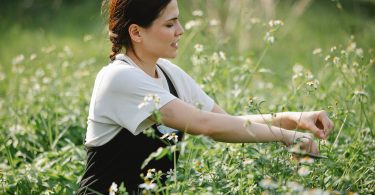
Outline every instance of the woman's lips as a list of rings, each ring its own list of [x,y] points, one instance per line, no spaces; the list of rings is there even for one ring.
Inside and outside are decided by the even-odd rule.
[[[178,49],[178,41],[177,41],[173,43],[172,42],[171,46],[177,49]]]

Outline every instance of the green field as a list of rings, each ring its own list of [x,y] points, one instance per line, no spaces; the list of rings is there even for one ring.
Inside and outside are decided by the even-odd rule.
[[[263,4],[259,1],[245,0],[232,1],[226,0],[180,1],[180,19],[186,30],[180,43],[179,56],[173,61],[189,73],[218,104],[234,115],[268,113],[292,111],[327,110],[335,125],[334,131],[327,141],[318,141],[321,153],[329,158],[312,161],[308,159],[293,160],[285,147],[278,143],[258,144],[229,144],[216,142],[206,137],[198,136],[188,136],[176,147],[182,152],[175,173],[168,173],[171,177],[168,187],[152,189],[162,194],[296,194],[310,193],[323,194],[375,194],[375,141],[374,137],[375,111],[374,97],[375,93],[375,2],[370,0],[316,1],[303,0],[267,1],[274,4]],[[90,98],[96,74],[109,60],[110,46],[107,36],[105,15],[101,15],[101,1],[45,0],[18,0],[2,4],[0,11],[0,194],[72,194],[76,190],[85,165],[86,156],[83,145]],[[168,147],[168,151],[173,155],[174,147]]]

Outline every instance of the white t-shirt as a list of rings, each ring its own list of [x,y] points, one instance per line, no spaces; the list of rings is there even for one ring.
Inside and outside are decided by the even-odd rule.
[[[101,69],[96,78],[90,104],[85,144],[87,146],[100,146],[108,142],[119,133],[121,129],[125,128],[135,135],[137,135],[154,124],[148,118],[155,109],[159,109],[176,97],[170,93],[167,80],[157,65],[157,73],[160,78],[153,78],[147,74],[141,69],[127,56],[123,54],[116,55],[116,60]],[[200,104],[202,110],[207,111],[212,111],[215,102],[206,94],[192,78],[180,68],[166,59],[160,59],[156,62],[166,73],[172,82],[181,100],[187,103],[195,106]],[[140,107],[140,103],[144,102],[144,98],[151,94],[156,95],[161,101],[157,104],[150,102]],[[126,62],[119,60],[124,59]]]

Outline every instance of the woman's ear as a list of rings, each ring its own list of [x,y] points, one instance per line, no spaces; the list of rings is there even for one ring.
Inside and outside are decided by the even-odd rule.
[[[132,24],[128,27],[130,28],[128,29],[130,37],[134,42],[139,43],[140,43],[142,39],[140,31],[141,31],[141,27],[139,25],[135,24]]]

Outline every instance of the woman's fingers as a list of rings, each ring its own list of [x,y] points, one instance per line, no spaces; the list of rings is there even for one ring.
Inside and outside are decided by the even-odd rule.
[[[333,124],[331,120],[329,118],[326,112],[325,111],[321,111],[318,116],[318,119],[323,126],[324,137],[326,138],[332,130],[333,128]]]
[[[319,150],[312,137],[313,136],[307,136],[303,138],[302,137],[301,149],[307,152],[308,153],[314,154],[315,155],[319,155]]]
[[[318,128],[314,123],[310,123],[308,129],[317,137],[322,139],[326,138],[326,134],[325,134],[323,129]]]
[[[320,153],[318,148],[314,141],[312,139],[311,144],[311,148],[310,153],[314,154],[315,155],[319,155],[319,153]]]

